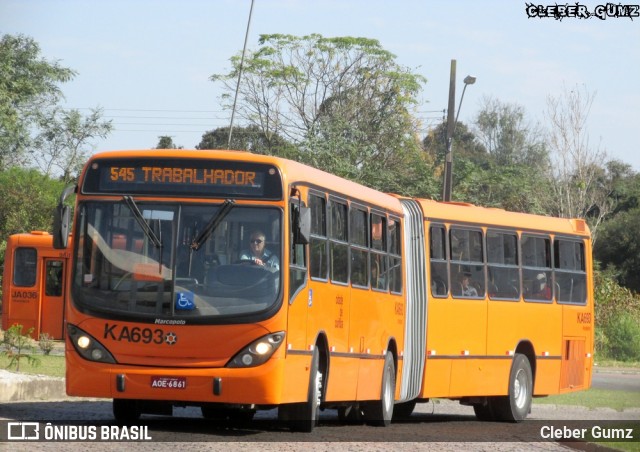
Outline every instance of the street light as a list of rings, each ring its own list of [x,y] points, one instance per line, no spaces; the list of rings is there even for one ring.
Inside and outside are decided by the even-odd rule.
[[[455,97],[455,82],[456,60],[451,60],[451,67],[450,85],[449,96],[449,107],[447,123],[446,153],[444,173],[443,190],[443,201],[447,202],[451,201],[452,188],[453,170],[452,147],[453,139],[462,103],[467,86],[476,83],[476,77],[469,75],[464,78],[464,87],[458,107],[458,111],[454,119]]]
[[[470,76],[472,75],[468,75],[463,79],[464,85],[463,90],[459,104],[454,125],[454,129],[453,131],[455,134],[455,129],[457,125],[458,121],[458,117],[460,112],[461,107],[465,92],[468,85],[473,85],[476,81],[476,77]]]

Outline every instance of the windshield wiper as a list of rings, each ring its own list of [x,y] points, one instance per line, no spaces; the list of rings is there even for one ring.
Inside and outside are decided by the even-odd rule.
[[[198,251],[202,245],[206,242],[212,233],[219,225],[222,221],[232,209],[236,201],[228,199],[224,201],[217,213],[216,213],[194,241],[190,245],[191,250]]]
[[[130,196],[124,195],[123,199],[132,213],[134,217],[142,229],[145,234],[153,244],[157,248],[162,248],[162,243],[161,241],[147,222],[143,216],[133,198]]]

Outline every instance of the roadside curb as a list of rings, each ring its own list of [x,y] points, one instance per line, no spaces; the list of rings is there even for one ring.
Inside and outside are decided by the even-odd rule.
[[[0,370],[0,403],[4,402],[25,401],[54,400],[67,399],[65,380],[64,378],[57,378],[38,375],[29,375]]]

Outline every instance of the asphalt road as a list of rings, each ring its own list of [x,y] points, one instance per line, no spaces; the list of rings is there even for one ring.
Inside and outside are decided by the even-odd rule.
[[[261,444],[260,449],[278,451],[287,450],[275,445],[298,443],[306,448],[312,443],[324,443],[327,450],[352,444],[367,444],[367,450],[398,449],[415,450],[415,444],[440,450],[454,450],[450,441],[478,443],[478,450],[514,450],[506,446],[533,442],[544,450],[563,450],[565,444],[557,444],[543,434],[542,428],[590,428],[594,426],[607,427],[612,420],[626,420],[638,425],[636,441],[640,441],[640,409],[622,412],[607,409],[594,411],[579,407],[560,407],[535,404],[527,421],[519,424],[484,422],[477,421],[472,409],[451,401],[439,400],[418,405],[415,412],[408,420],[395,422],[386,428],[341,424],[334,409],[322,412],[319,426],[310,434],[292,432],[278,424],[275,410],[258,413],[252,424],[217,424],[202,418],[197,408],[174,408],[174,417],[145,416],[133,425],[137,427],[146,426],[146,434],[152,441],[135,442],[136,451],[140,444],[156,444],[154,450],[172,450],[168,443],[176,441],[203,444],[226,444],[225,450],[240,448],[241,444]],[[100,400],[71,400],[58,402],[17,402],[0,405],[0,419],[40,422],[41,432],[48,421],[55,425],[92,428],[99,434],[101,429],[119,428],[113,420],[110,401]],[[21,441],[17,450],[40,450],[44,443],[30,444]],[[7,427],[0,422],[0,438],[7,439],[4,431]],[[52,440],[64,439],[67,433],[59,429],[61,436]],[[85,451],[84,445],[78,447],[71,450]]]
[[[619,369],[606,368],[602,369],[598,369],[594,372],[592,380],[592,387],[594,388],[608,390],[621,390],[633,392],[640,392],[640,369]]]
[[[610,422],[624,421],[635,426],[636,441],[640,441],[640,408],[619,412],[609,409],[588,410],[582,407],[557,406],[534,403],[531,413],[526,421],[520,424],[481,422],[476,420],[473,409],[448,400],[438,400],[418,405],[413,415],[407,420],[396,422],[386,428],[372,427],[360,424],[346,425],[339,422],[335,410],[322,411],[319,426],[310,434],[291,432],[278,423],[275,410],[258,413],[251,424],[219,424],[203,419],[198,408],[174,408],[174,417],[144,416],[134,427],[144,427],[145,436],[153,439],[131,443],[115,442],[78,442],[65,445],[65,449],[82,452],[89,450],[119,450],[124,446],[136,450],[169,450],[182,449],[189,443],[189,451],[256,449],[283,452],[291,450],[363,450],[368,451],[391,450],[481,450],[495,452],[510,450],[566,450],[567,443],[543,436],[543,428],[577,429],[610,426]],[[0,450],[6,444],[13,450],[58,450],[60,440],[68,438],[69,430],[58,430],[61,436],[48,442],[7,442],[8,422],[37,422],[42,433],[48,421],[59,427],[93,429],[98,437],[103,428],[122,440],[125,432],[113,420],[110,400],[69,399],[64,401],[18,402],[0,404]],[[631,391],[640,391],[640,371],[598,370],[594,375],[592,387],[596,388]],[[584,449],[584,442],[575,444]]]

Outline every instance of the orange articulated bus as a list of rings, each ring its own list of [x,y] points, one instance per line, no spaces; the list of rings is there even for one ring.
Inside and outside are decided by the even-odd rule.
[[[391,196],[286,159],[235,151],[152,150],[108,152],[92,156],[79,179],[73,225],[73,260],[66,311],[67,331],[67,391],[69,395],[113,398],[114,416],[119,420],[133,420],[145,413],[170,413],[173,405],[200,405],[204,417],[250,419],[257,410],[278,407],[278,417],[296,430],[311,431],[317,423],[319,407],[336,408],[341,419],[360,417],[373,425],[388,425],[394,415],[410,415],[416,403],[435,397],[451,398],[474,406],[479,419],[520,421],[527,416],[533,397],[590,387],[593,343],[593,314],[590,237],[585,222],[511,213],[500,210]],[[55,246],[64,247],[69,230],[69,213],[63,202],[70,189],[61,196],[54,235]]]
[[[52,339],[60,340],[64,338],[64,296],[66,292],[64,285],[70,260],[70,251],[54,249],[52,235],[43,231],[34,231],[30,233],[13,234],[8,238],[5,256],[3,280],[2,327],[4,331],[15,325],[22,325],[24,334],[32,328],[31,337],[38,339],[42,334],[46,334]]]

